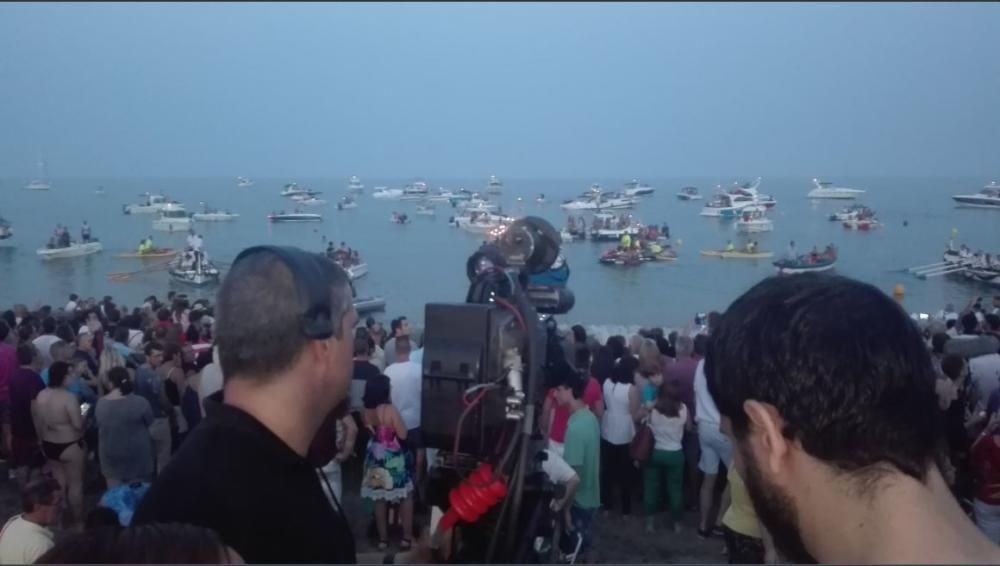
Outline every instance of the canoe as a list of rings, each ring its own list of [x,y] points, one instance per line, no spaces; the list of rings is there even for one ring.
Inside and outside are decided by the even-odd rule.
[[[154,249],[154,251],[148,253],[130,252],[119,254],[115,257],[122,258],[145,259],[165,258],[172,257],[178,254],[180,250],[169,248],[165,248],[161,249]]]
[[[773,252],[757,252],[751,253],[736,251],[731,252],[719,250],[702,250],[701,255],[709,257],[718,257],[726,259],[767,259],[773,257]]]

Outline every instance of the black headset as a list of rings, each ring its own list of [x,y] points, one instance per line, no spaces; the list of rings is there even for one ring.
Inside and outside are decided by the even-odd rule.
[[[330,338],[334,333],[334,323],[332,319],[331,286],[339,267],[321,255],[307,252],[295,247],[262,245],[245,248],[233,262],[234,267],[242,258],[261,252],[267,252],[277,257],[290,271],[298,289],[299,302],[303,310],[303,332],[309,339],[322,340]]]

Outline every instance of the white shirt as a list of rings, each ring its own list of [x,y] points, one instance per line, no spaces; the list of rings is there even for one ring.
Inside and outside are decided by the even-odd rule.
[[[213,362],[204,367],[201,372],[198,391],[199,399],[202,406],[202,414],[205,415],[204,406],[204,399],[223,389],[223,376],[219,359],[218,346],[213,349]]]
[[[542,462],[542,468],[544,472],[554,484],[564,484],[568,482],[578,475],[574,469],[566,463],[562,456],[552,449],[544,449],[547,456],[546,460]]]
[[[613,444],[618,445],[630,443],[635,433],[635,426],[630,412],[629,395],[630,391],[634,386],[630,384],[615,383],[608,379],[603,386],[603,392],[606,409],[601,421],[601,428],[602,438]]]
[[[677,451],[682,450],[682,440],[684,433],[684,426],[688,418],[687,408],[681,403],[677,417],[668,417],[655,409],[650,412],[649,425],[653,433],[655,441],[654,450]]]
[[[53,533],[47,528],[24,519],[22,515],[17,515],[8,521],[0,534],[0,564],[32,564],[43,554],[54,546]]]
[[[70,300],[63,309],[67,312],[75,312],[77,309],[78,305],[76,301]]]
[[[711,426],[717,428],[721,425],[721,419],[719,411],[707,387],[707,382],[704,371],[704,360],[700,360],[697,366],[695,376],[694,387],[696,410],[696,422],[700,425]]]
[[[52,360],[50,352],[51,346],[56,342],[60,341],[60,338],[51,334],[45,334],[35,338],[32,343],[37,348],[39,353],[44,361],[46,366],[51,365],[53,360]]]
[[[422,369],[420,365],[414,362],[408,361],[391,364],[384,370],[384,374],[390,379],[392,404],[397,408],[407,429],[411,430],[420,427],[421,419]]]

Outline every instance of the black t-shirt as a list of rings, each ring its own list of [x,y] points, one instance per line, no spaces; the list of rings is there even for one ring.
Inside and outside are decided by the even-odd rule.
[[[213,529],[249,563],[356,563],[353,537],[345,518],[330,505],[315,468],[258,421],[240,409],[224,404],[210,404],[210,413],[191,434],[143,499],[135,515],[135,523],[172,522],[189,523]]]
[[[355,380],[366,381],[370,378],[378,376],[381,373],[376,366],[367,361],[353,360],[353,373],[352,378]]]

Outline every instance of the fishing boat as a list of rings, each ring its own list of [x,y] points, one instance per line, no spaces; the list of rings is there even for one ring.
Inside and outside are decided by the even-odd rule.
[[[43,259],[59,259],[77,257],[94,254],[102,251],[103,247],[99,241],[93,240],[85,243],[73,242],[69,246],[53,247],[49,246],[37,250],[37,255]]]
[[[363,193],[364,185],[358,176],[352,176],[349,180],[347,188],[347,192],[355,194],[359,194]]]
[[[139,204],[123,205],[123,214],[153,214],[157,213],[170,202],[168,198],[163,195],[146,192],[140,195],[143,201]]]
[[[963,207],[969,207],[995,209],[1000,209],[1000,182],[992,181],[983,188],[979,193],[973,194],[956,195],[952,196],[954,201]]]
[[[283,197],[292,197],[298,195],[308,195],[311,191],[302,188],[297,185],[297,183],[289,183],[285,184],[282,190],[279,195]]]
[[[415,214],[425,216],[432,216],[436,215],[436,211],[435,207],[428,205],[418,205],[416,208]]]
[[[192,222],[191,216],[181,203],[172,202],[164,205],[159,211],[159,215],[152,223],[152,229],[162,231],[186,231],[190,229]]]
[[[487,193],[490,194],[499,195],[503,193],[503,183],[496,175],[491,175],[488,182],[487,189]]]
[[[773,258],[773,252],[766,251],[754,252],[738,251],[716,250],[701,250],[701,255],[708,257],[718,257],[724,259],[749,259],[754,260]]]
[[[854,199],[864,194],[865,190],[842,187],[836,187],[833,183],[821,181],[815,177],[813,180],[814,188],[806,195],[811,199]]]
[[[698,189],[695,187],[689,186],[681,189],[676,195],[679,200],[687,201],[698,200],[702,200],[703,197],[700,195]]]
[[[804,254],[792,259],[787,258],[772,262],[779,274],[785,275],[827,271],[833,268],[836,264],[838,257],[838,253],[835,247],[829,246],[824,252],[813,254]]]
[[[383,186],[375,187],[371,197],[378,199],[399,199],[403,196],[404,192],[402,189],[391,189]]]
[[[155,248],[148,252],[128,252],[119,254],[115,257],[125,259],[160,259],[173,257],[179,253],[179,249],[169,248]]]
[[[8,221],[4,218],[0,216],[0,240],[5,240],[13,237],[14,233],[13,229]]]
[[[201,252],[189,250],[172,262],[168,270],[171,281],[198,287],[217,284],[220,279],[220,270]]]
[[[327,200],[317,198],[313,196],[309,196],[309,197],[301,199],[297,199],[297,203],[301,205],[310,206],[319,206],[327,204]]]
[[[737,231],[744,233],[751,233],[773,231],[773,223],[770,219],[766,217],[766,209],[758,206],[745,207],[741,212],[741,217],[737,222]]]
[[[343,210],[357,208],[358,204],[354,199],[354,198],[349,195],[344,197],[343,197],[338,201],[337,206],[337,210]]]
[[[246,188],[254,185],[254,181],[246,177],[239,176],[236,177],[237,187],[240,188]]]
[[[37,177],[24,186],[24,189],[29,190],[49,190],[51,186],[47,178],[46,165],[41,152],[39,151],[36,164],[37,168]]]
[[[289,213],[283,211],[279,212],[273,212],[267,216],[268,220],[271,222],[318,222],[322,221],[322,215],[315,213],[307,213],[296,211]]]
[[[634,179],[626,184],[623,192],[625,196],[633,197],[650,195],[654,193],[655,189],[647,184],[638,182],[638,180]]]
[[[191,214],[192,219],[196,221],[213,222],[235,221],[240,215],[237,213],[233,213],[228,210],[223,211],[206,205],[205,203],[201,203],[203,207],[202,211]]]

